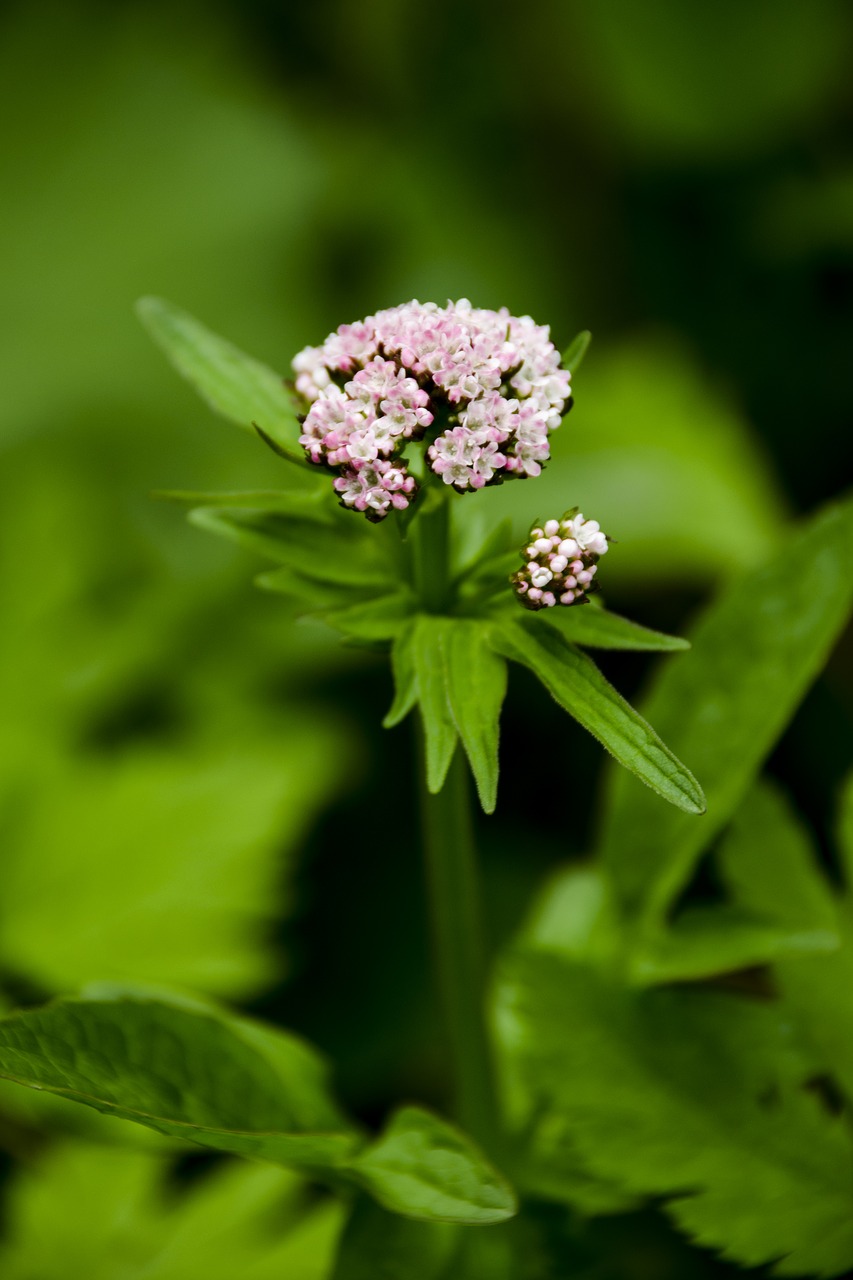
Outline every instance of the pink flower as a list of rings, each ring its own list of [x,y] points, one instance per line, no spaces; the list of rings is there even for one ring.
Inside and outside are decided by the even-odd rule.
[[[364,469],[396,458],[407,442],[428,435],[427,463],[445,484],[461,491],[477,489],[506,477],[537,476],[551,452],[548,437],[570,405],[570,374],[562,368],[547,327],[536,325],[530,317],[515,318],[507,312],[476,308],[466,299],[445,306],[415,301],[388,309],[353,324],[340,326],[320,347],[307,347],[293,360],[297,390],[308,404],[301,441],[311,461],[341,471],[335,486],[345,505],[373,514],[401,504],[381,496],[392,492],[380,481],[366,481]],[[411,488],[394,492],[411,496],[415,488]],[[405,467],[391,468],[405,475]]]

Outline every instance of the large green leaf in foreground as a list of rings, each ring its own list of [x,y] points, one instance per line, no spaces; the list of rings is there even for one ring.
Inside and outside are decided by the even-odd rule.
[[[498,982],[497,1025],[503,1068],[515,1100],[516,1121],[522,1134],[561,1124],[590,1171],[629,1194],[666,1197],[667,1212],[694,1239],[749,1267],[776,1261],[779,1274],[832,1276],[853,1267],[853,1145],[846,1122],[826,1109],[817,1093],[804,1087],[810,1071],[792,1052],[789,1020],[778,1005],[700,990],[629,990],[599,971],[559,956],[522,950],[509,957]]]
[[[766,566],[739,579],[708,612],[691,635],[692,652],[683,660],[665,667],[642,709],[672,748],[694,768],[707,794],[708,815],[700,824],[673,809],[663,810],[624,771],[614,772],[602,835],[603,852],[621,903],[632,916],[655,926],[689,877],[697,859],[733,813],[807,689],[823,665],[848,616],[853,594],[853,501],[828,508],[786,541],[782,551]]]
[[[291,400],[281,377],[266,366],[215,334],[189,314],[165,300],[147,296],[138,302],[137,311],[144,325],[178,372],[188,381],[215,412],[250,430],[255,424],[274,440],[279,449],[292,461],[304,464],[305,458],[298,444],[299,427]]]
[[[213,1149],[250,1156],[359,1184],[389,1208],[422,1219],[486,1224],[510,1217],[515,1211],[514,1194],[465,1136],[443,1121],[417,1108],[405,1108],[392,1118],[385,1133],[369,1143],[340,1112],[328,1091],[325,1065],[314,1051],[294,1037],[193,1005],[126,997],[115,999],[62,1001],[0,1020],[0,1076],[37,1089],[45,1089],[101,1111]]]

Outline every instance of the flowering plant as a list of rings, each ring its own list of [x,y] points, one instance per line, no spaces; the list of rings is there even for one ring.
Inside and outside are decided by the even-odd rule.
[[[589,341],[584,333],[561,355],[533,320],[456,304],[405,304],[347,326],[296,356],[290,384],[166,302],[147,298],[141,317],[177,368],[218,412],[259,435],[289,466],[287,487],[263,492],[175,493],[196,524],[273,560],[257,583],[340,632],[346,642],[389,655],[395,693],[383,724],[392,729],[417,708],[422,748],[421,805],[435,956],[453,1084],[453,1124],[416,1105],[396,1109],[379,1136],[369,1136],[336,1105],[321,1057],[293,1036],[185,999],[103,990],[0,1021],[0,1074],[213,1149],[269,1160],[329,1186],[352,1206],[333,1280],[385,1272],[417,1280],[513,1277],[527,1237],[463,1230],[513,1219],[519,1198],[565,1204],[586,1215],[625,1212],[642,1196],[655,1197],[682,1230],[750,1265],[780,1259],[785,1270],[835,1274],[853,1262],[848,1179],[853,1142],[816,1098],[815,1068],[849,1081],[849,1060],[838,1056],[835,951],[850,960],[849,906],[819,876],[784,803],[756,774],[850,611],[851,504],[824,513],[717,603],[695,632],[693,654],[669,667],[651,698],[651,718],[700,772],[711,802],[685,765],[601,674],[586,649],[684,650],[688,643],[613,615],[594,600],[610,537],[577,508],[538,519],[518,542],[507,520],[472,547],[458,515],[480,488],[535,478],[550,458],[550,437],[571,405],[570,385]],[[468,770],[487,814],[497,802],[499,726],[510,661],[529,670],[568,714],[602,743],[617,764],[600,828],[598,862],[564,871],[548,886],[487,987]],[[774,1003],[723,996],[709,981],[778,963],[781,997]],[[730,900],[706,908],[680,902],[699,859],[720,834],[715,864]],[[572,758],[541,762],[531,750],[533,782],[551,788],[569,821],[576,803]],[[813,964],[827,1016],[805,1010],[802,964]],[[767,829],[779,854],[779,878],[754,858],[756,832]],[[742,1218],[730,1212],[734,1198],[750,1204]],[[773,1190],[767,1203],[756,1203],[755,1185]],[[796,627],[779,627],[782,611],[793,611]],[[790,564],[808,562],[811,573],[791,576]]]

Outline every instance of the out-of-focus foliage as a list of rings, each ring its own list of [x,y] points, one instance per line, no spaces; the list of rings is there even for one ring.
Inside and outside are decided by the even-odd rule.
[[[43,1156],[17,1180],[7,1204],[8,1240],[0,1248],[1,1272],[11,1280],[63,1280],[76,1275],[105,1280],[124,1274],[143,1274],[155,1280],[276,1280],[285,1275],[301,1280],[323,1280],[328,1275],[343,1217],[342,1205],[330,1198],[318,1201],[298,1176],[272,1166],[222,1163],[181,1192],[170,1184],[170,1166],[161,1159],[133,1152],[65,1142]]]

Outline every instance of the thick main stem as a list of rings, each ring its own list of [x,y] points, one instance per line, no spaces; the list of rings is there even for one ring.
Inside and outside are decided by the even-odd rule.
[[[450,505],[446,495],[442,490],[432,490],[424,494],[424,507],[414,519],[411,529],[414,586],[422,608],[428,613],[441,613],[448,607],[450,588]]]
[[[430,794],[422,780],[423,828],[431,913],[432,938],[443,1012],[454,1075],[455,1108],[460,1124],[488,1150],[494,1151],[497,1135],[495,1094],[485,1020],[485,964],[479,881],[473,836],[468,771],[462,750],[458,746],[444,786],[439,795]]]

